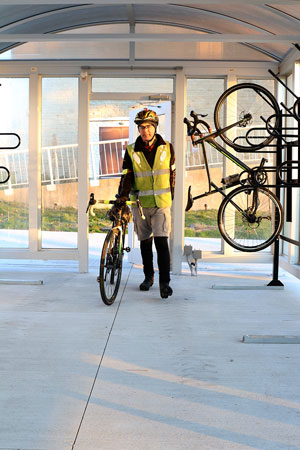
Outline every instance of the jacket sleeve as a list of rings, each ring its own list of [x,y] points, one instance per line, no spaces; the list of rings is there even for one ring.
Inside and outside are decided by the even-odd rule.
[[[170,162],[170,184],[172,200],[174,199],[175,181],[176,176],[175,159],[175,154],[174,149],[172,144],[170,144],[171,157]]]
[[[134,178],[132,162],[127,150],[126,150],[123,161],[122,171],[123,169],[122,175],[120,181],[118,192],[119,197],[123,200],[127,200],[129,197],[130,192],[133,184]]]

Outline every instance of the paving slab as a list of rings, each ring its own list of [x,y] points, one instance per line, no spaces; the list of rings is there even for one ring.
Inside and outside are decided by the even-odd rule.
[[[198,264],[198,277],[192,277],[187,267],[182,276],[172,276],[173,297],[160,299],[157,278],[149,292],[140,292],[137,288],[143,277],[141,269],[125,262],[121,288],[116,302],[109,308],[102,303],[96,281],[97,269],[95,265],[89,274],[80,274],[72,268],[65,269],[61,266],[1,267],[3,278],[10,279],[14,277],[24,280],[43,279],[43,285],[1,285],[0,324],[0,450],[228,450],[289,450],[300,449],[300,409],[299,346],[294,344],[278,344],[266,345],[243,342],[243,336],[298,336],[300,320],[300,281],[282,270],[279,277],[284,283],[284,290],[256,292],[252,290],[213,290],[212,285],[253,286],[269,282],[272,270],[270,265]]]

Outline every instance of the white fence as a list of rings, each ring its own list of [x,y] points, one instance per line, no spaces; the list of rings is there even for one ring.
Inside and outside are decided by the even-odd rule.
[[[78,181],[78,144],[69,144],[69,145],[42,147],[41,172],[42,184],[52,185],[63,182]],[[128,139],[120,139],[109,141],[100,141],[91,143],[89,151],[90,159],[89,169],[90,171],[90,179],[97,180],[102,177],[115,176],[120,176],[122,171],[122,162],[125,149],[128,143]],[[2,186],[8,188],[20,187],[28,185],[28,150],[20,149],[0,153],[0,166],[4,166],[8,168],[11,174],[11,179]],[[0,171],[0,181],[4,179],[7,173]]]
[[[78,144],[68,144],[70,145],[42,147],[42,184],[53,185],[58,183],[74,181],[78,181]],[[97,181],[101,178],[120,176],[122,172],[122,163],[125,150],[128,143],[128,139],[119,139],[108,141],[99,141],[90,143],[89,154],[89,162],[90,180]],[[0,153],[0,166],[5,166],[10,170],[11,176],[10,180],[1,187],[9,188],[28,186],[28,150],[15,149]],[[187,142],[186,163],[186,169],[203,168],[204,164],[202,149],[199,147],[192,147],[190,141]],[[214,167],[220,167],[223,163],[223,156],[213,148],[207,145],[207,155],[209,166]],[[259,161],[263,155],[252,153],[240,154],[247,162],[252,161]],[[0,171],[0,182],[7,175]]]

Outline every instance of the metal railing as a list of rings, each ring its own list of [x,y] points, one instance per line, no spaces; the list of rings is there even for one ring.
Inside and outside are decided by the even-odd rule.
[[[42,148],[41,169],[41,177],[43,185],[53,185],[66,182],[74,182],[78,181],[78,143],[58,146],[48,146]],[[128,139],[119,139],[108,141],[99,141],[90,143],[89,152],[89,162],[90,180],[98,181],[99,179],[120,176],[122,172],[122,163],[125,150],[128,143]],[[11,178],[7,183],[2,185],[2,188],[11,188],[24,186],[28,186],[28,150],[17,149],[0,153],[0,164],[9,168],[11,174]],[[186,156],[186,169],[204,168],[204,164],[202,150],[198,147],[192,147],[188,141]],[[207,147],[207,154],[209,166],[214,167],[221,167],[223,164],[223,158],[221,154],[208,146]],[[244,155],[244,160],[251,161],[261,160],[262,154],[249,153]]]
[[[94,142],[90,143],[90,178],[94,180],[98,180],[99,178],[103,178],[113,176],[121,176],[122,172],[122,166],[123,158],[125,151],[126,147],[128,144],[128,139],[115,139],[117,140],[106,141],[102,141]]]
[[[43,185],[53,185],[64,182],[78,181],[78,144],[69,144],[67,145],[42,147],[41,170],[41,179]],[[122,164],[124,152],[128,143],[128,139],[117,139],[119,140],[91,142],[89,150],[90,159],[89,163],[90,179],[97,180],[103,177],[116,176],[120,176],[122,171]],[[3,189],[28,186],[28,149],[19,149],[0,153],[0,164],[10,169],[11,177],[9,181],[1,186]]]

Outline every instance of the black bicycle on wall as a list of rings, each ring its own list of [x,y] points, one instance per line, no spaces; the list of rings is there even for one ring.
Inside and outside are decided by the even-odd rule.
[[[276,131],[279,125],[280,109],[275,97],[264,87],[251,83],[241,83],[226,90],[217,101],[214,112],[215,132],[212,131],[208,123],[203,120],[204,115],[191,112],[192,120],[185,118],[184,122],[187,126],[188,134],[191,138],[193,145],[201,145],[209,190],[193,198],[190,185],[188,191],[187,212],[192,206],[194,200],[218,193],[224,197],[218,210],[218,228],[225,241],[235,249],[247,252],[255,252],[266,248],[272,244],[280,233],[283,225],[283,210],[280,202],[273,192],[263,185],[267,183],[268,171],[265,167],[266,159],[262,158],[259,166],[251,168],[216,141],[217,136],[221,138],[223,142],[238,152],[244,153],[257,151],[269,145],[276,136]],[[206,142],[240,168],[241,172],[222,179],[220,187],[211,180],[206,151],[205,144]],[[238,120],[228,126],[224,126],[229,111],[231,102],[234,102],[234,110]],[[235,189],[225,192],[226,189],[236,187]],[[265,126],[268,121],[268,130]]]

